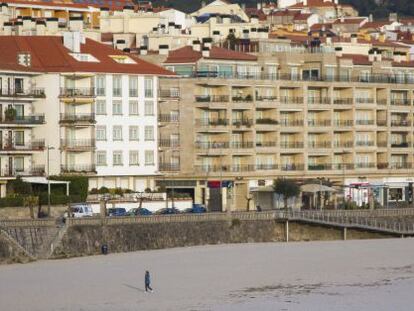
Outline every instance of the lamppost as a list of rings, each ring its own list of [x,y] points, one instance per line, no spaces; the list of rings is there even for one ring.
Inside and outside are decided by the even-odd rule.
[[[50,156],[49,154],[50,150],[54,150],[55,148],[48,145],[46,151],[47,149],[47,176],[48,194],[48,216],[50,216],[51,204],[50,196],[51,196],[50,178]]]

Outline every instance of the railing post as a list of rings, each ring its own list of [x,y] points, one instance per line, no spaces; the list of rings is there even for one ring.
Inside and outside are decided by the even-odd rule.
[[[285,226],[285,230],[286,242],[289,242],[289,221],[290,220],[286,219]]]

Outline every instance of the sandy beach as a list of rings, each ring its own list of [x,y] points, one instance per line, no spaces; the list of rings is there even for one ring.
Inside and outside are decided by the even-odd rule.
[[[143,310],[239,311],[254,310],[414,310],[414,239],[390,239],[380,240],[254,244],[209,246],[160,250],[52,261],[44,261],[21,265],[0,266],[0,310],[5,311],[82,311],[106,310],[110,311]],[[145,293],[143,281],[145,269],[151,270],[154,293]]]

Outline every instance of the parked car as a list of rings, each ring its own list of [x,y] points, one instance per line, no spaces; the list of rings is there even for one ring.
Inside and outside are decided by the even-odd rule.
[[[127,215],[130,216],[147,216],[152,215],[152,212],[145,208],[133,208],[127,212]]]
[[[126,216],[127,214],[126,209],[124,208],[109,208],[107,211],[108,216]]]
[[[181,212],[178,209],[174,208],[164,208],[159,210],[155,213],[157,214],[164,215],[179,214]]]
[[[65,212],[63,217],[66,218],[69,216],[70,211],[71,217],[76,218],[88,217],[92,217],[93,215],[92,207],[88,204],[84,203],[86,204],[75,204],[70,206],[69,211],[69,212]]]
[[[185,210],[185,213],[206,213],[207,211],[205,207],[201,204],[193,204],[193,206],[192,207]]]

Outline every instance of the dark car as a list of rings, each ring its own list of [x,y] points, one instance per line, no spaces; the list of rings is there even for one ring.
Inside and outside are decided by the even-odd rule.
[[[178,209],[174,208],[164,208],[159,210],[155,213],[157,214],[164,215],[179,214],[181,212]]]
[[[193,204],[193,206],[192,207],[185,210],[185,213],[206,213],[207,211],[205,207],[201,204]]]
[[[126,210],[125,208],[110,208],[107,210],[108,216],[125,216],[127,215]]]
[[[128,211],[127,215],[130,216],[147,216],[152,215],[152,212],[145,208],[132,208],[132,209]]]

